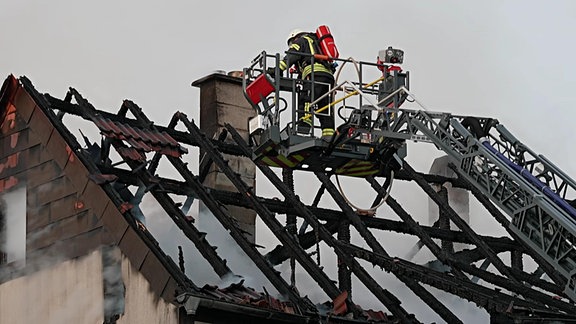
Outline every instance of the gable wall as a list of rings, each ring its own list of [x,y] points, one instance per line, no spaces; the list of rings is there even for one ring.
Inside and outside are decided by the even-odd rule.
[[[24,189],[26,193],[26,259],[8,264],[0,264],[0,323],[16,323],[10,316],[37,316],[26,312],[36,302],[55,311],[59,309],[74,309],[85,297],[95,302],[86,309],[86,316],[77,320],[61,322],[92,323],[91,309],[97,309],[97,322],[101,323],[104,315],[102,304],[104,299],[101,252],[101,247],[116,246],[123,252],[121,280],[125,287],[125,311],[120,323],[146,322],[146,318],[159,318],[158,323],[171,323],[176,313],[172,304],[177,286],[162,262],[128,223],[100,185],[90,180],[88,171],[42,110],[22,87],[18,86],[0,102],[0,199],[7,193]],[[74,287],[82,287],[86,295],[79,298]],[[34,295],[34,302],[23,302]],[[31,320],[25,322],[46,322]]]

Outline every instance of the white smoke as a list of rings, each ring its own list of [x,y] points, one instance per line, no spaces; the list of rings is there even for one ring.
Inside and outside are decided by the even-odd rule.
[[[104,316],[105,320],[110,320],[117,316],[124,314],[125,306],[125,288],[122,276],[122,260],[120,250],[114,246],[103,246],[101,250],[102,252],[102,269],[104,300]]]
[[[272,294],[275,290],[252,261],[242,250],[226,230],[207,208],[200,208],[198,199],[193,205],[189,213],[194,219],[194,224],[200,232],[206,232],[206,239],[210,245],[217,247],[216,252],[221,258],[226,260],[234,275],[219,278],[210,264],[205,260],[196,247],[175,224],[153,197],[146,195],[141,205],[146,217],[146,225],[148,229],[159,243],[161,248],[178,264],[179,263],[178,246],[182,247],[183,252],[185,273],[196,285],[201,287],[206,284],[215,285],[223,287],[243,279],[245,285],[260,291],[263,286]]]
[[[467,190],[453,187],[449,182],[442,184],[447,190],[448,201],[447,201],[450,206],[467,224],[470,224],[470,212],[469,193]],[[435,159],[430,167],[429,174],[453,178],[457,178],[456,173],[447,165],[451,162],[448,156],[446,155]],[[439,206],[430,198],[428,198],[429,209],[428,213],[429,217],[429,226],[432,226],[439,218]],[[454,243],[454,251],[460,251],[468,247],[468,244]],[[454,230],[458,230],[458,227],[450,220],[450,229]],[[440,185],[434,185],[436,191],[440,191]]]
[[[3,246],[0,246],[0,250],[7,253],[7,262],[9,263],[18,262],[18,267],[24,267],[26,258],[26,187],[22,186],[14,190],[3,193],[1,198],[5,207],[5,208],[2,212],[5,218],[4,239]]]
[[[197,225],[199,230],[207,233],[207,240],[213,245],[218,247],[217,251],[220,256],[227,260],[227,264],[236,276],[227,277],[216,283],[220,288],[243,279],[245,285],[261,292],[264,286],[268,292],[273,294],[277,293],[276,289],[272,286],[262,272],[238,245],[229,233],[209,210],[201,204],[199,210]]]

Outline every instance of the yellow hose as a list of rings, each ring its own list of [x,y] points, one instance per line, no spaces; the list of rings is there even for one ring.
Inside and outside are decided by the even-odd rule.
[[[319,113],[340,102],[354,95],[358,94],[358,90],[355,90],[347,95],[335,101],[316,110],[315,109],[315,113]],[[366,88],[371,86],[385,79],[385,77],[383,76],[363,86],[362,87],[362,88]],[[309,113],[300,118],[301,120],[306,119],[308,119],[313,115]]]

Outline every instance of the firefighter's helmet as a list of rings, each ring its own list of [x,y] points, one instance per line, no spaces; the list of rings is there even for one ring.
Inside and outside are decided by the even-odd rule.
[[[289,45],[292,39],[293,39],[299,35],[305,32],[300,29],[295,29],[291,31],[287,38],[287,44]]]

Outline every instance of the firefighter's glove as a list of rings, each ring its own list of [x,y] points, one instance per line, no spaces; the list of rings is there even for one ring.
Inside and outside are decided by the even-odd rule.
[[[333,73],[337,70],[338,64],[337,62],[333,62],[330,66],[330,69],[332,72]]]
[[[271,68],[267,68],[266,73],[270,75],[271,77],[275,77],[275,68],[269,67]]]

